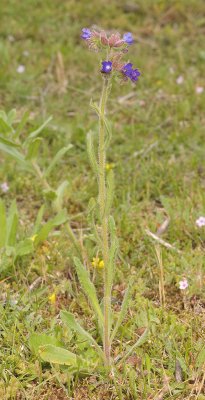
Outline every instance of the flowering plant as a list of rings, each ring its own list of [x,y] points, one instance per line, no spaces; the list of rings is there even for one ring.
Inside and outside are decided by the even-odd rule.
[[[115,223],[111,214],[111,210],[114,188],[114,178],[112,168],[107,172],[106,165],[106,152],[111,139],[111,130],[106,115],[106,107],[114,76],[119,76],[122,82],[130,80],[135,83],[140,75],[139,69],[133,69],[133,65],[129,62],[123,63],[122,58],[127,52],[129,47],[134,41],[131,33],[125,33],[122,39],[119,33],[112,34],[109,36],[103,31],[98,32],[94,30],[83,28],[81,37],[86,43],[91,50],[102,52],[103,56],[100,70],[103,82],[102,91],[99,106],[91,101],[92,107],[98,115],[99,126],[98,135],[98,152],[95,151],[94,138],[94,132],[89,132],[87,136],[87,145],[90,162],[98,184],[98,194],[97,199],[91,199],[89,206],[91,217],[93,232],[97,247],[97,252],[98,256],[94,258],[91,264],[94,268],[103,270],[103,287],[104,291],[103,302],[99,302],[96,288],[91,279],[88,266],[84,265],[79,258],[74,258],[78,278],[82,288],[86,295],[98,321],[98,330],[103,344],[103,348],[98,344],[99,340],[90,335],[78,322],[70,312],[64,311],[61,312],[61,318],[63,322],[68,329],[74,331],[82,336],[93,345],[108,371],[109,371],[112,364],[111,353],[111,346],[121,324],[127,311],[132,285],[131,283],[125,293],[120,312],[116,318],[111,306],[111,296],[118,246]],[[49,361],[53,363],[65,364],[75,368],[80,366],[83,369],[88,367],[89,362],[86,364],[84,359],[65,349],[59,348],[51,344],[40,346],[38,352],[45,361]],[[131,354],[134,348],[142,344],[147,335],[147,331],[145,331],[128,353],[122,356],[123,361]],[[112,323],[116,320],[115,325]]]

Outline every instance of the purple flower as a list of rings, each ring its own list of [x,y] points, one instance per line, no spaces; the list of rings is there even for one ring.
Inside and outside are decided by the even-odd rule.
[[[129,33],[125,33],[123,36],[123,40],[129,45],[133,44],[134,43],[134,39],[133,38],[132,33],[128,32]]]
[[[112,62],[110,61],[103,61],[102,63],[102,67],[101,72],[104,73],[110,73],[112,70]]]
[[[85,40],[87,40],[91,38],[91,33],[90,29],[86,28],[83,28],[82,31],[81,38]]]
[[[122,73],[133,82],[136,82],[137,81],[139,76],[140,76],[140,73],[138,69],[134,69],[132,68],[133,64],[129,63],[128,63],[124,65],[122,69]]]

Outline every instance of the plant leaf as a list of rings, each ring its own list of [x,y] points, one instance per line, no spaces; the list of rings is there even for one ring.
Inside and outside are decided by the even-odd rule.
[[[6,153],[13,157],[16,161],[20,163],[22,167],[30,172],[32,172],[32,169],[28,162],[26,162],[25,158],[17,149],[7,145],[0,142],[0,150],[1,150]]]
[[[11,204],[8,215],[7,222],[7,230],[6,245],[9,246],[15,246],[16,240],[16,236],[18,224],[18,212],[15,200],[11,203]]]
[[[54,201],[54,205],[56,209],[56,210],[60,210],[62,208],[63,202],[63,198],[66,190],[69,184],[69,182],[67,181],[63,181],[56,190],[55,192],[57,197],[56,198]]]
[[[21,256],[19,257],[30,254],[34,251],[33,241],[31,239],[27,238],[24,240],[19,242],[16,246],[16,257]]]
[[[6,211],[4,203],[0,198],[0,248],[4,247],[6,244],[7,231],[6,216]]]
[[[26,111],[23,115],[23,116],[16,130],[15,129],[14,138],[20,137],[19,136],[21,133],[28,119],[30,113],[28,112],[30,111]]]
[[[102,350],[93,337],[83,328],[81,326],[75,319],[74,315],[71,313],[64,310],[60,312],[60,315],[63,322],[67,327],[67,328],[72,330],[78,333],[83,336],[83,337],[94,345],[100,356],[104,359],[104,354]]]
[[[43,360],[51,363],[65,365],[69,366],[78,367],[78,361],[77,356],[73,353],[63,348],[55,346],[51,344],[45,344],[47,345],[40,346],[38,352],[40,356]]]
[[[39,135],[44,128],[52,119],[52,117],[49,117],[43,124],[34,131],[30,133],[29,134],[26,139],[24,143],[25,146],[33,139]]]
[[[42,205],[39,210],[37,215],[36,219],[32,233],[33,235],[37,233],[37,232],[40,228],[40,227],[43,217],[45,210],[45,205]]]
[[[40,145],[43,140],[42,138],[38,137],[36,138],[29,143],[26,157],[26,160],[32,160],[37,158],[37,156],[39,148]]]
[[[70,144],[66,147],[64,147],[60,149],[54,157],[49,166],[44,172],[44,176],[47,177],[51,172],[54,167],[57,163],[63,156],[66,152],[72,148],[73,146],[74,145]]]
[[[4,119],[0,114],[0,133],[3,134],[7,134],[12,132],[13,130],[10,124],[8,123],[7,123],[6,119]],[[7,116],[6,117],[7,119]]]
[[[75,257],[74,260],[79,281],[91,305],[99,321],[100,326],[100,328],[103,322],[103,315],[99,304],[95,287],[91,281],[89,275],[88,271],[85,268],[79,259]]]
[[[53,228],[58,226],[64,223],[68,220],[68,218],[66,210],[63,210],[57,214],[54,218],[50,220],[42,226],[38,232],[34,242],[36,246],[37,245],[44,240],[46,240],[49,234]]]
[[[112,342],[118,330],[122,323],[127,311],[129,304],[129,302],[133,286],[133,281],[132,279],[124,295],[123,301],[121,307],[121,308],[117,321],[112,333],[111,338],[111,342]]]
[[[135,349],[145,343],[146,340],[148,336],[149,331],[148,327],[147,329],[145,329],[144,333],[141,335],[137,341],[130,349],[125,355],[122,360],[123,362],[132,354]]]
[[[52,336],[49,336],[45,334],[40,334],[34,333],[30,335],[29,340],[29,345],[33,353],[34,352],[37,356],[40,346],[48,345],[60,346],[60,344],[61,344],[59,340]]]
[[[0,141],[1,143],[11,147],[17,148],[20,147],[20,146],[11,140],[8,139],[1,136],[0,137]]]
[[[95,153],[93,141],[94,132],[90,131],[89,131],[87,135],[87,150],[91,166],[94,173],[97,174],[98,170],[98,165]]]

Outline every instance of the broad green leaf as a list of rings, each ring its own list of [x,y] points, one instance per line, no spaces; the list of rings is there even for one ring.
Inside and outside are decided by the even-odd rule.
[[[93,337],[83,328],[81,326],[75,319],[75,317],[69,312],[65,311],[61,311],[60,314],[60,316],[63,322],[67,327],[69,329],[74,331],[78,333],[87,340],[93,344],[100,355],[104,360],[104,354],[102,350]]]
[[[52,117],[49,117],[43,124],[34,131],[30,133],[29,134],[27,137],[25,142],[23,143],[26,145],[33,139],[38,136],[45,127],[52,119]]]
[[[45,178],[46,177],[50,174],[52,170],[58,162],[68,150],[70,150],[73,146],[74,145],[70,144],[66,147],[64,147],[60,149],[54,157],[49,166],[45,171],[44,174]]]
[[[91,305],[101,325],[103,322],[103,315],[99,304],[95,287],[93,283],[91,282],[88,271],[85,268],[79,259],[75,257],[74,260],[79,281]]]
[[[77,356],[73,353],[63,348],[55,346],[51,344],[47,344],[47,345],[40,346],[38,352],[40,356],[44,361],[56,364],[78,367],[78,361]]]
[[[8,213],[7,224],[7,235],[6,242],[7,246],[15,246],[16,240],[16,236],[18,225],[18,212],[15,200],[14,200],[11,205]]]
[[[129,302],[132,290],[133,285],[133,281],[131,281],[124,295],[123,301],[121,307],[121,308],[117,321],[112,333],[111,338],[111,342],[112,342],[115,336],[123,321],[127,311],[129,304]]]
[[[6,211],[4,203],[0,198],[0,248],[4,247],[6,244],[7,229],[6,222]]]
[[[29,143],[26,157],[26,160],[32,160],[37,158],[37,154],[38,154],[39,147],[43,139],[39,137],[36,138]]]
[[[20,163],[21,166],[25,169],[30,172],[32,172],[32,169],[28,162],[26,162],[25,158],[17,149],[7,145],[0,142],[0,150],[1,150],[6,153],[13,157],[16,161]]]
[[[60,346],[60,344],[61,344],[59,340],[52,336],[49,336],[45,334],[40,334],[34,333],[30,335],[29,340],[29,345],[32,351],[36,354],[38,354],[39,347],[42,346],[47,345]]]
[[[16,257],[21,256],[27,255],[32,253],[34,250],[33,241],[30,239],[28,238],[24,240],[19,242],[16,246]]]
[[[68,218],[66,210],[63,210],[57,214],[54,218],[50,220],[42,226],[38,232],[34,242],[36,245],[45,240],[46,240],[49,234],[52,230],[53,228],[58,226],[66,222]]]

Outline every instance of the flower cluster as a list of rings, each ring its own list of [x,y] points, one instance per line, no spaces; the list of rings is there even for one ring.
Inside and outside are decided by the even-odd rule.
[[[82,29],[81,37],[87,44],[91,50],[97,51],[101,51],[106,50],[106,56],[107,60],[102,61],[101,69],[101,73],[109,75],[116,73],[121,76],[122,80],[125,81],[129,80],[134,83],[137,81],[140,74],[139,70],[133,68],[133,64],[129,63],[123,63],[121,60],[123,55],[128,51],[128,47],[134,43],[133,35],[129,32],[125,33],[122,38],[119,33],[114,33],[109,36],[103,31],[98,32],[95,30],[91,30],[87,28]]]
[[[100,269],[104,268],[104,261],[102,260],[98,257],[94,257],[91,263],[94,268],[98,268]]]

